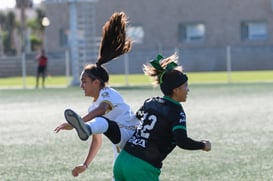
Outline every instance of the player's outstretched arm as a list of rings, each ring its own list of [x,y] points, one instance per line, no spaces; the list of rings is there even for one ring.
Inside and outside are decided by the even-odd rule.
[[[62,124],[58,126],[53,130],[57,133],[62,130],[70,130],[74,128],[69,124],[67,123],[62,123]]]
[[[87,165],[81,164],[79,165],[77,165],[72,171],[72,175],[75,177],[77,177],[79,174],[83,172],[88,168]]]
[[[106,112],[111,111],[111,107],[109,103],[103,102],[101,102],[98,107],[94,109],[90,112],[83,116],[82,119],[85,122],[87,122],[98,116],[101,116],[105,114]]]
[[[204,140],[201,141],[205,144],[205,147],[202,149],[205,151],[210,151],[211,149],[211,145],[210,141]]]
[[[83,164],[77,165],[72,171],[72,175],[75,177],[79,176],[78,175],[86,170],[96,155],[100,148],[102,143],[102,136],[101,134],[97,134],[92,136],[92,140],[88,154]]]

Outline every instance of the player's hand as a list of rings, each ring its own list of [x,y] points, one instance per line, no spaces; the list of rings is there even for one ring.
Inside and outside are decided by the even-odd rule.
[[[72,170],[72,174],[75,178],[76,177],[81,173],[83,172],[87,169],[86,165],[82,164],[77,166]]]
[[[57,133],[62,130],[70,130],[74,128],[69,124],[67,123],[62,123],[62,124],[55,128],[54,131]]]
[[[205,151],[210,151],[211,149],[211,143],[210,142],[206,140],[202,140],[202,141],[205,145],[206,146],[202,149]]]

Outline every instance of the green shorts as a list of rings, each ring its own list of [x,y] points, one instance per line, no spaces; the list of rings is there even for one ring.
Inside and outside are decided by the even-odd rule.
[[[160,169],[153,166],[147,162],[140,159],[130,154],[123,150],[122,151],[117,158],[115,162],[113,170],[114,174],[115,181],[159,181]]]

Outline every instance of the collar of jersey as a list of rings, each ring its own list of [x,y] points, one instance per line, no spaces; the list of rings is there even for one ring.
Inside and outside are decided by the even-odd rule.
[[[163,98],[170,101],[170,102],[174,102],[173,103],[178,105],[181,106],[180,102],[177,101],[167,96],[163,96]]]

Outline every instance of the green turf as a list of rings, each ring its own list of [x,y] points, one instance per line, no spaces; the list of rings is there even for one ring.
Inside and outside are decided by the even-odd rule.
[[[191,83],[221,83],[234,82],[232,83],[241,82],[273,82],[273,71],[245,71],[241,72],[233,72],[229,74],[226,72],[192,72],[188,73],[189,78]],[[109,84],[114,85],[127,85],[131,86],[140,85],[151,85],[151,79],[143,74],[131,74],[127,76],[114,74],[110,76]],[[28,88],[35,87],[35,77],[28,76],[25,80],[21,77],[0,78],[0,88],[19,87],[23,87],[24,84]],[[63,87],[69,85],[71,81],[71,77],[59,76],[49,76],[46,80],[46,86],[50,87],[63,86]]]
[[[207,153],[202,151],[189,151],[176,148],[164,162],[164,166],[160,177],[162,181],[232,181],[266,181],[273,180],[272,172],[273,168],[272,159],[273,143],[272,139],[273,133],[273,83],[233,83],[231,84],[190,84],[190,91],[187,102],[183,104],[187,115],[188,136],[197,139],[209,139],[212,143],[212,151]],[[88,150],[90,140],[84,143],[78,139],[74,131],[64,131],[56,134],[52,131],[56,126],[64,121],[63,112],[64,108],[72,108],[81,114],[85,113],[92,100],[84,96],[80,88],[49,88],[45,89],[0,89],[0,167],[0,180],[7,181],[75,181],[70,172],[72,168],[83,161]],[[112,153],[112,146],[104,136],[103,146],[93,163],[89,167],[77,180],[85,181],[89,180],[102,181],[111,181]],[[148,86],[142,88],[142,86],[117,88],[127,101],[136,110],[146,98],[155,95],[162,95],[159,91]]]
[[[211,72],[189,73],[189,75],[191,82],[196,83],[204,83],[211,82],[209,83],[216,82],[220,83],[229,82],[272,82],[273,80],[273,71],[235,71],[230,73],[224,72]]]

